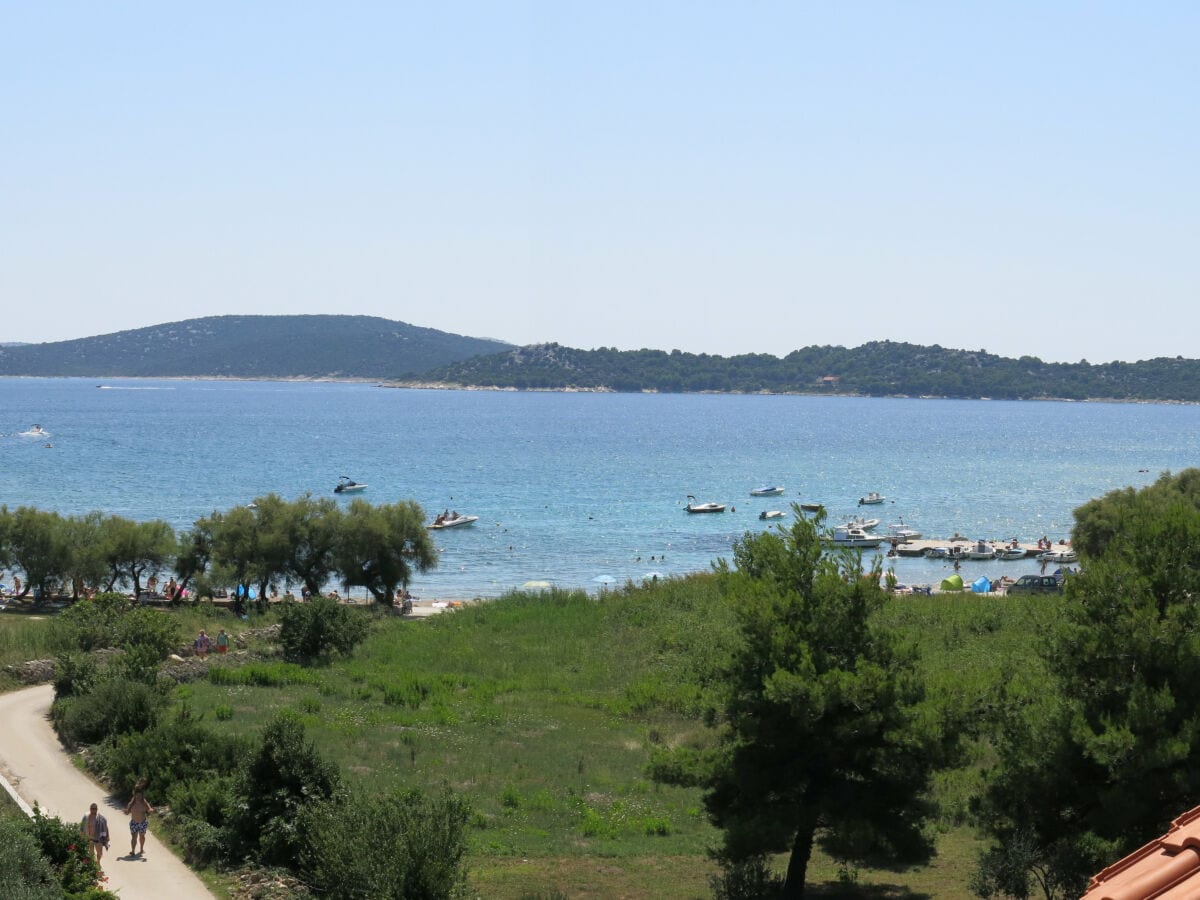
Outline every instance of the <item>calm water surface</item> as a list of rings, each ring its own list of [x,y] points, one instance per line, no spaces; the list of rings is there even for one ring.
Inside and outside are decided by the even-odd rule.
[[[1074,507],[1115,488],[1146,485],[1161,473],[1198,464],[1200,406],[759,396],[587,394],[396,390],[364,384],[0,378],[0,502],[77,514],[96,509],[136,519],[163,518],[182,530],[199,517],[273,491],[291,500],[306,492],[329,496],[340,474],[371,485],[363,497],[378,503],[413,498],[432,515],[445,507],[482,517],[474,527],[437,534],[441,565],[412,586],[418,596],[495,596],[533,579],[594,589],[596,576],[631,579],[707,569],[743,531],[765,528],[757,512],[795,502],[823,502],[833,521],[856,514],[858,496],[877,490],[889,499],[870,514],[907,523],[931,536],[1000,539],[1068,536]],[[899,559],[895,567],[900,581],[935,582],[949,571],[939,562]],[[964,564],[963,577],[1036,571],[1036,562]],[[687,493],[737,507],[724,515],[688,516],[683,510]],[[763,482],[786,485],[785,497],[751,499],[747,492]],[[49,442],[18,435],[34,422],[50,432]]]

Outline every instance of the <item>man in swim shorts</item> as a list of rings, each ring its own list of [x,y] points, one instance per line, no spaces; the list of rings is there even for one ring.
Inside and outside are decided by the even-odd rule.
[[[144,782],[138,782],[133,789],[133,794],[124,811],[130,816],[131,849],[130,856],[141,855],[144,851],[145,840],[148,827],[148,815],[154,812],[153,808],[144,797]]]

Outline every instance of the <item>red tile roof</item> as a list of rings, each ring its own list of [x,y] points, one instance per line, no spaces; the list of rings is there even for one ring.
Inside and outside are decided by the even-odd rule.
[[[1200,807],[1196,807],[1174,820],[1167,834],[1151,842],[1093,877],[1082,900],[1179,900],[1200,897]]]

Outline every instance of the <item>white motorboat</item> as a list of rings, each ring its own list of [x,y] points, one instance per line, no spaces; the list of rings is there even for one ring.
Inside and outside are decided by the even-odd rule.
[[[713,502],[698,503],[693,495],[686,495],[689,502],[685,508],[687,512],[691,514],[702,513],[723,513],[726,509],[726,505]]]
[[[750,491],[750,496],[755,497],[763,497],[778,496],[784,494],[785,488],[781,486],[772,485],[768,486],[761,486]]]
[[[877,518],[866,518],[859,516],[852,519],[840,526],[834,527],[857,528],[866,531],[871,531],[879,525],[881,520]]]
[[[42,438],[49,437],[50,433],[43,428],[40,424],[33,424],[28,430],[17,433],[23,437]]]
[[[875,505],[882,504],[886,498],[878,492],[870,492],[859,499],[859,505]]]
[[[1054,550],[1048,550],[1038,555],[1037,559],[1041,561],[1060,564],[1073,563],[1078,561],[1077,553],[1073,549],[1065,548]]]
[[[882,537],[869,534],[860,528],[845,526],[836,526],[829,540],[835,545],[849,547],[877,548],[883,541]]]
[[[889,539],[901,543],[906,543],[912,541],[919,540],[922,536],[921,532],[906,525],[901,518],[897,523],[889,524],[887,527]]]
[[[763,520],[780,519],[786,516],[786,512],[779,510],[767,510],[760,512],[759,519]]]
[[[479,518],[479,516],[471,515],[463,515],[453,512],[440,514],[435,518],[434,522],[427,526],[429,529],[436,530],[467,526],[474,524]]]
[[[998,552],[996,558],[1005,561],[1012,561],[1026,558],[1027,552],[1025,548],[1009,546]]]
[[[991,560],[997,558],[997,552],[993,546],[984,541],[980,540],[966,553],[967,557],[972,560]]]
[[[342,475],[334,489],[334,492],[339,494],[344,493],[354,493],[364,491],[369,485],[357,482],[347,476]]]

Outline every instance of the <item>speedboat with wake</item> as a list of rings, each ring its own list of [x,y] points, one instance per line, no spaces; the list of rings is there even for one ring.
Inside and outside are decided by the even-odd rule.
[[[50,437],[50,433],[43,428],[40,424],[33,424],[28,430],[18,433],[21,437],[43,438]]]

